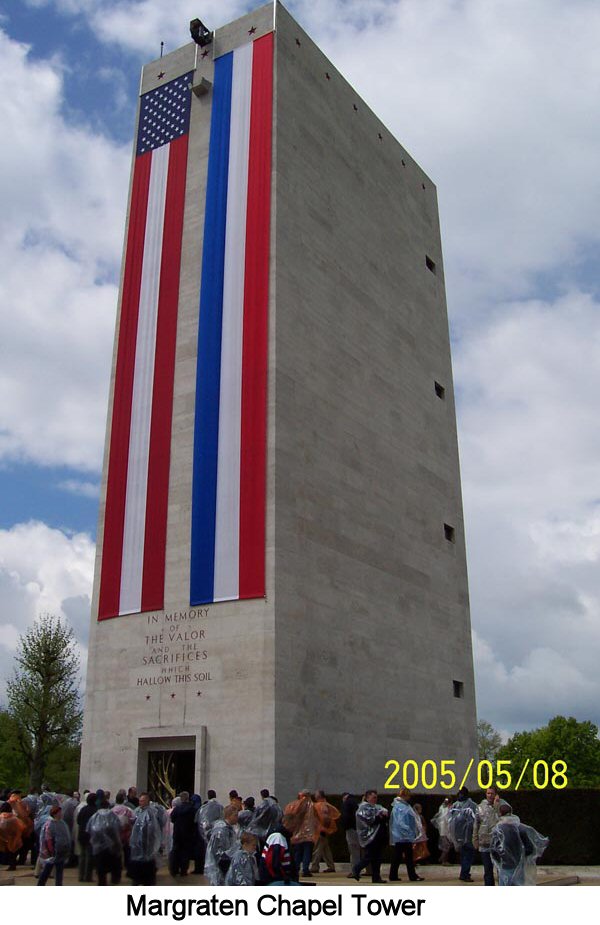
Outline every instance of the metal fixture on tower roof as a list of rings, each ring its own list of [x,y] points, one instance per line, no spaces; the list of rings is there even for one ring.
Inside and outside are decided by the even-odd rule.
[[[203,47],[211,43],[213,38],[213,33],[202,23],[200,19],[197,18],[190,21],[190,33],[192,38],[195,43]]]

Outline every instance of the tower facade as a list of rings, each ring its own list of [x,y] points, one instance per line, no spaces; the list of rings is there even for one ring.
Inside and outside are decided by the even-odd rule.
[[[435,186],[280,4],[269,4],[216,31],[209,45],[189,44],[143,68],[113,363],[101,498],[88,665],[81,780],[85,787],[149,786],[162,799],[177,789],[253,792],[266,785],[284,799],[301,787],[322,786],[333,792],[384,786],[387,759],[455,759],[466,766],[476,747],[474,689],[463,524],[450,351]]]

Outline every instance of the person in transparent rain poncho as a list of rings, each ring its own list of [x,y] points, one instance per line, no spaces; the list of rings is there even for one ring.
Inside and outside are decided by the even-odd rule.
[[[119,820],[105,799],[101,806],[89,820],[86,830],[90,840],[89,842],[94,865],[98,874],[98,885],[107,886],[107,877],[110,873],[112,885],[116,885],[120,883],[122,868],[122,851],[121,830]]]
[[[50,816],[50,811],[53,805],[59,805],[58,801],[55,801],[54,794],[43,792],[38,802],[36,814],[34,820],[34,828],[36,840],[39,842],[39,837],[41,829]]]
[[[151,804],[147,793],[141,793],[139,797],[139,803],[131,833],[130,842],[130,858],[128,874],[134,885],[145,885],[152,886],[156,884],[157,860],[161,846],[166,816],[162,821],[157,805]]]
[[[62,808],[58,805],[51,808],[49,818],[44,824],[40,837],[40,857],[43,862],[37,886],[45,885],[53,869],[55,873],[55,882],[56,886],[62,885],[64,868],[69,858],[71,849],[71,837],[68,827],[62,818]]]
[[[196,845],[195,865],[194,870],[195,873],[204,873],[205,865],[205,859],[207,847],[215,822],[223,819],[224,811],[222,804],[217,801],[215,790],[208,790],[208,800],[198,808],[196,815],[196,821],[198,837]]]
[[[204,870],[205,875],[212,886],[220,886],[225,884],[225,877],[229,869],[232,857],[240,846],[234,827],[238,815],[228,811],[224,819],[217,820],[213,825],[210,839],[207,846]]]
[[[452,848],[452,844],[448,834],[448,816],[452,803],[451,798],[445,798],[438,808],[438,810],[431,820],[431,824],[438,830],[439,836],[438,846],[440,851],[440,857],[439,862],[444,866],[449,866],[449,855]]]
[[[361,871],[370,864],[373,884],[383,882],[380,874],[382,850],[386,839],[386,822],[389,812],[377,802],[377,790],[367,790],[356,812],[356,827],[359,844],[363,852],[362,858],[352,869],[353,878],[359,881]]]
[[[247,832],[242,832],[240,848],[236,850],[231,859],[231,863],[225,877],[225,886],[251,886],[255,885],[258,879],[258,868],[256,858],[256,854],[257,842],[256,837]]]
[[[196,816],[196,822],[199,839],[204,843],[205,849],[209,842],[214,824],[218,821],[223,819],[224,813],[224,809],[221,803],[217,801],[215,790],[208,790],[208,799],[198,810]]]
[[[247,827],[247,831],[256,836],[262,849],[266,840],[280,825],[283,814],[282,810],[278,803],[269,793],[268,789],[263,789],[261,792],[262,801],[255,809],[253,817],[250,823]]]
[[[238,814],[238,824],[240,828],[240,832],[246,831],[249,827],[254,817],[256,807],[255,806],[255,801],[253,797],[248,797],[243,802],[243,809]]]
[[[398,868],[403,861],[406,865],[409,881],[416,881],[425,879],[416,873],[413,856],[413,845],[423,834],[422,822],[418,814],[409,803],[411,796],[410,790],[403,788],[392,804],[390,820],[390,844],[394,847],[390,869],[389,881],[399,881]]]
[[[541,835],[532,827],[521,823],[519,817],[513,814],[511,806],[505,803],[499,807],[500,818],[491,835],[490,854],[497,872],[500,886],[532,886],[536,884],[537,874],[537,862],[548,845],[549,839]]]
[[[490,854],[491,834],[500,817],[499,810],[506,801],[500,798],[495,786],[492,785],[486,789],[486,796],[479,804],[476,817],[473,838],[474,849],[479,850],[484,870],[484,885],[489,886],[495,886],[494,867]]]
[[[456,799],[448,813],[448,835],[456,851],[460,853],[460,859],[461,865],[459,879],[466,882],[473,882],[470,873],[474,855],[473,834],[477,811],[477,805],[469,796],[468,788],[464,787],[459,790]]]

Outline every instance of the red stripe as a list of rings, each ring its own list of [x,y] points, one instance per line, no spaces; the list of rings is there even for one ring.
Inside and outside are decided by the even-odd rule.
[[[271,194],[273,68],[273,33],[254,41],[253,53],[245,269],[243,350],[242,356],[241,463],[240,503],[240,547],[239,598],[249,598],[265,596],[266,446],[267,404],[268,312],[269,255]]]
[[[164,603],[164,583],[172,414],[178,304],[188,141],[187,134],[171,142],[170,146],[165,205],[159,291],[149,453],[141,611],[161,609]]]
[[[112,423],[103,537],[98,620],[119,616],[119,607],[126,491],[134,370],[142,267],[151,161],[151,153],[147,152],[135,160],[127,241],[113,402]]]

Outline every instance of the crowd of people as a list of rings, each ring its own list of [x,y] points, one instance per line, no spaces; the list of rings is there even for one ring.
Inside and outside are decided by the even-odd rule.
[[[369,868],[372,882],[381,884],[382,851],[389,840],[392,850],[389,880],[398,882],[400,865],[405,864],[409,881],[424,880],[415,867],[429,856],[427,826],[420,804],[411,805],[411,793],[404,788],[394,800],[389,811],[378,802],[377,790],[367,790],[361,800],[344,792],[341,811],[327,801],[324,791],[301,790],[293,801],[281,808],[277,798],[263,788],[258,803],[253,796],[242,800],[233,789],[225,806],[210,789],[205,800],[183,791],[172,799],[169,809],[132,787],[117,792],[113,801],[108,790],[60,795],[46,788],[23,796],[19,789],[0,794],[0,859],[11,871],[31,860],[39,886],[44,886],[54,871],[55,885],[62,885],[64,867],[78,865],[78,881],[119,884],[124,870],[134,885],[155,885],[158,866],[164,858],[173,877],[186,877],[189,871],[205,875],[211,885],[272,885],[298,883],[322,872],[336,872],[329,839],[342,825],[350,858],[350,877],[360,881],[362,871]],[[470,882],[475,850],[481,852],[485,885],[518,885],[535,884],[536,863],[549,841],[519,820],[506,800],[501,799],[493,786],[478,806],[470,797],[467,788],[461,788],[455,799],[445,798],[431,822],[439,831],[440,862],[446,865],[452,848],[460,855],[460,880]]]
[[[459,880],[472,883],[471,870],[476,849],[480,852],[484,871],[484,885],[495,886],[495,871],[501,886],[533,885],[536,881],[537,862],[548,845],[548,840],[532,827],[523,824],[507,802],[500,798],[496,788],[491,785],[479,805],[472,800],[466,787],[460,789],[455,799],[445,798],[431,822],[439,831],[440,863],[448,866],[450,853],[454,848],[460,859]],[[398,881],[400,864],[405,863],[409,881],[424,880],[416,871],[416,865],[429,856],[427,826],[420,804],[411,805],[411,792],[404,788],[393,801],[390,812],[377,802],[378,796],[375,790],[367,791],[356,811],[356,828],[361,857],[352,857],[351,876],[358,880],[363,869],[370,865],[373,883],[383,883],[380,873],[383,848],[388,839],[392,848],[389,881]]]
[[[438,829],[442,864],[448,863],[448,853],[453,846],[460,856],[460,869],[459,880],[472,883],[471,870],[475,852],[479,850],[484,870],[484,885],[495,886],[495,871],[497,872],[499,885],[534,885],[536,881],[537,862],[547,847],[549,840],[532,827],[522,823],[508,802],[500,797],[496,788],[491,785],[479,805],[472,800],[466,787],[460,789],[455,800],[448,798],[444,800],[432,822]]]

